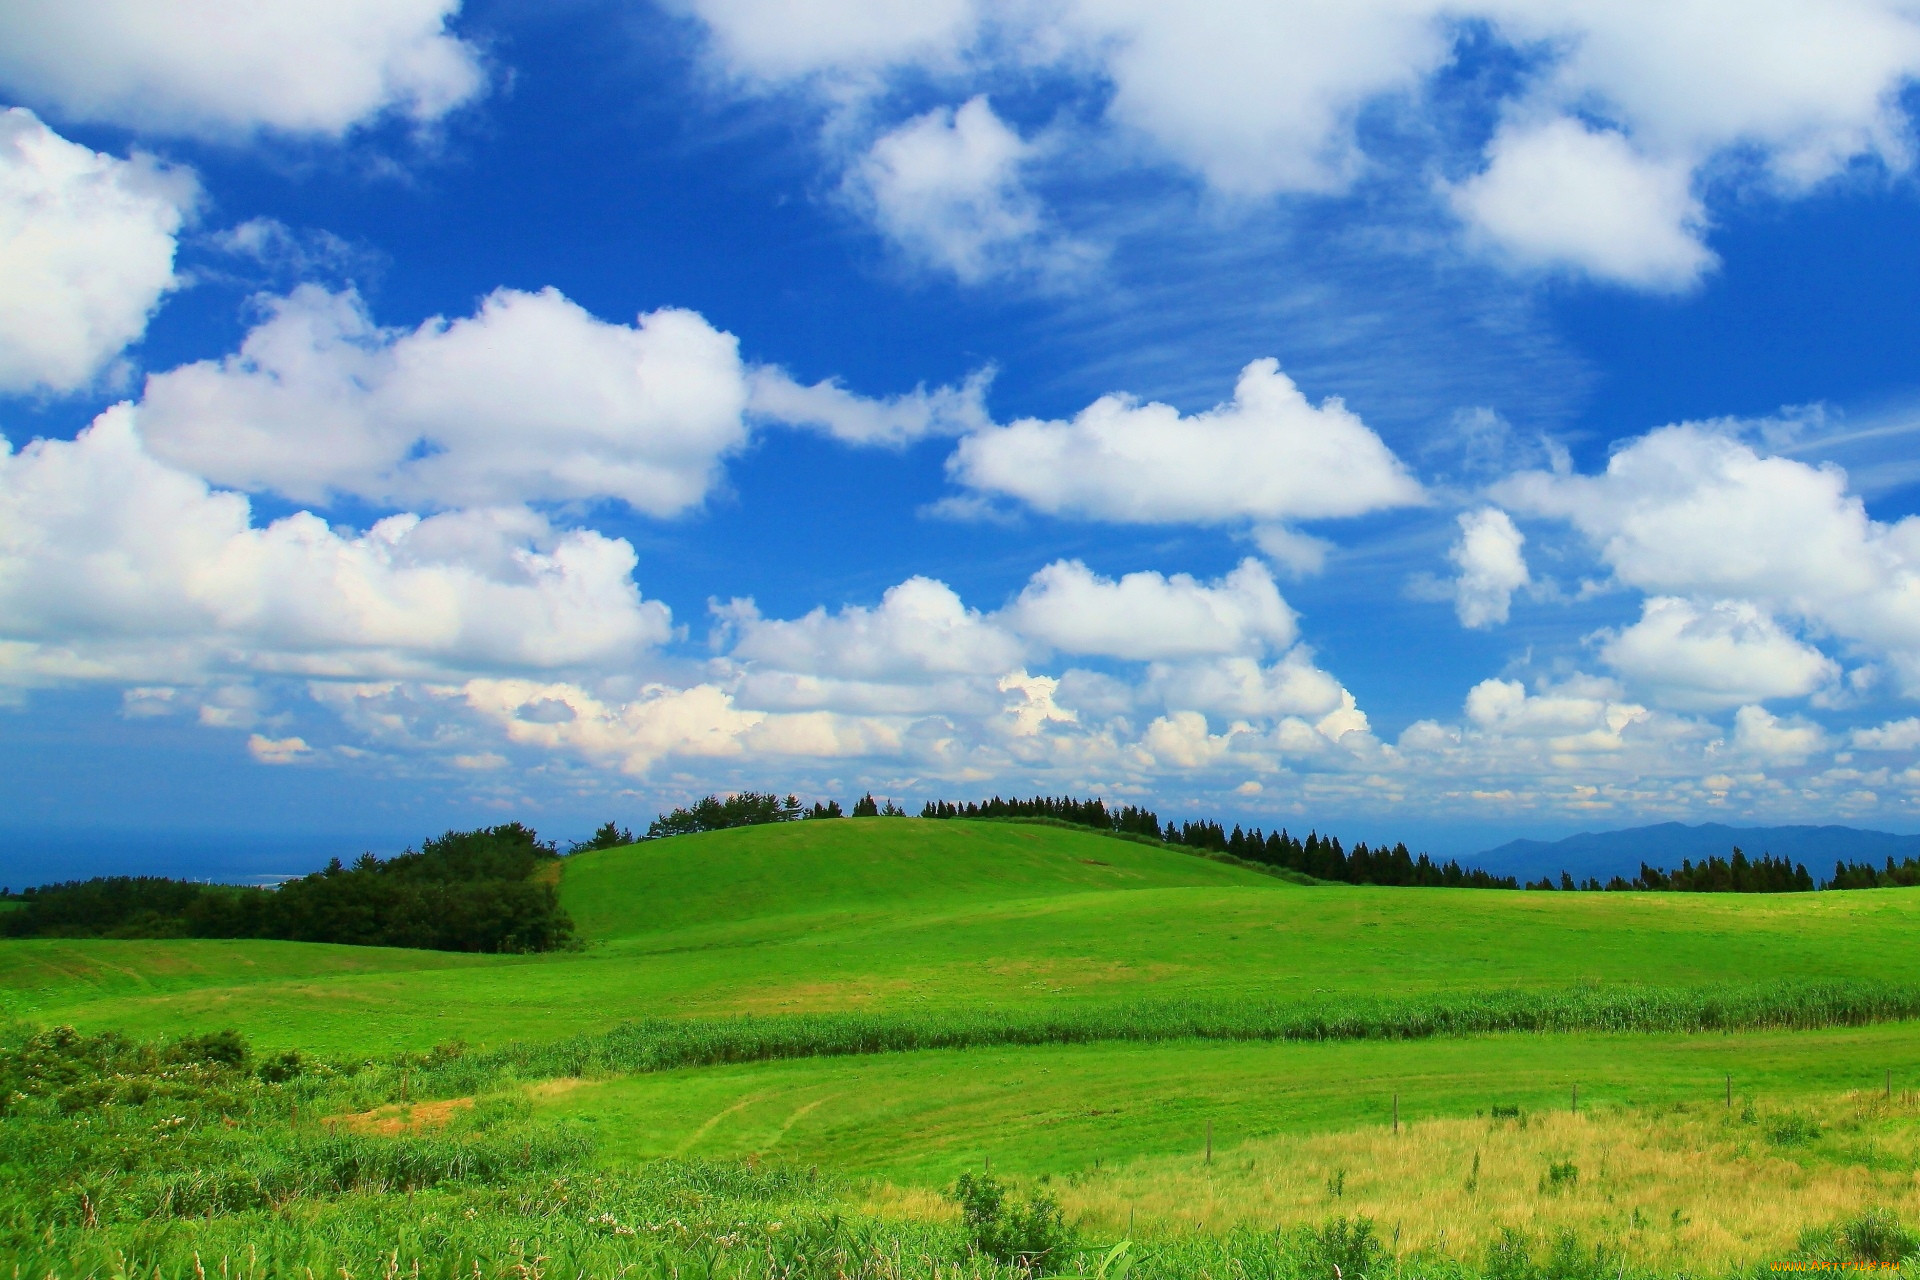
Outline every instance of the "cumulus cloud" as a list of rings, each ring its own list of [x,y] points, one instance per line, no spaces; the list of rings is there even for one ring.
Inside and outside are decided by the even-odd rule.
[[[1564,519],[1585,536],[1618,583],[1662,596],[1748,602],[1770,616],[1796,619],[1885,657],[1911,689],[1920,689],[1920,519],[1910,517],[1891,524],[1872,520],[1841,469],[1759,454],[1751,445],[1727,433],[1691,424],[1656,430],[1615,452],[1603,474],[1588,476],[1524,473],[1495,489],[1508,505],[1535,515]]]
[[[1199,711],[1226,718],[1253,719],[1294,716],[1320,721],[1335,717],[1339,731],[1329,724],[1320,727],[1335,737],[1349,729],[1367,729],[1367,720],[1338,680],[1314,664],[1310,652],[1297,647],[1278,661],[1266,665],[1251,657],[1225,657],[1178,663],[1159,662],[1150,667],[1145,693],[1172,708]]]
[[[993,424],[985,405],[985,394],[994,374],[991,368],[978,371],[958,385],[927,390],[924,386],[901,396],[879,399],[858,396],[831,380],[809,385],[799,384],[781,369],[762,366],[750,374],[749,407],[753,415],[778,423],[818,430],[844,442],[857,445],[900,446],[931,435],[958,435]]]
[[[1017,499],[1047,514],[1139,523],[1285,522],[1347,516],[1420,502],[1424,491],[1383,441],[1335,397],[1314,407],[1271,358],[1250,363],[1241,374],[1232,401],[1202,413],[1184,416],[1171,406],[1114,395],[1103,397],[1068,421],[1023,420],[964,437],[948,464],[949,475],[964,486]]]
[[[1087,260],[1086,250],[1050,230],[1040,204],[1023,183],[1022,168],[1038,149],[998,117],[983,94],[956,108],[938,108],[901,125],[877,139],[847,177],[848,194],[898,246],[910,256],[969,283],[1012,272],[1069,273]]]
[[[1797,640],[1753,604],[1740,601],[1716,601],[1704,605],[1675,597],[1654,597],[1643,602],[1641,620],[1617,633],[1602,633],[1601,659],[1637,687],[1647,689],[1665,705],[1702,709],[1722,708],[1772,699],[1807,696],[1839,679],[1839,665],[1818,650]]]
[[[139,340],[160,300],[180,283],[174,269],[177,233],[197,202],[198,186],[191,175],[139,155],[124,161],[65,140],[23,108],[0,111],[0,282],[0,392],[68,392],[90,384],[125,348]]]
[[[1709,166],[1731,157],[1787,196],[1800,192],[1864,158],[1901,170],[1911,163],[1899,93],[1920,71],[1920,16],[1901,0],[1784,0],[1758,8],[1728,0],[1684,0],[1664,5],[1362,0],[1338,5],[1207,0],[1176,6],[1133,0],[947,0],[925,5],[843,0],[798,12],[770,0],[683,0],[710,32],[714,50],[736,81],[754,91],[811,82],[829,103],[880,102],[908,76],[968,88],[1035,72],[1063,77],[1101,105],[1096,128],[1147,165],[1175,162],[1233,196],[1342,191],[1369,165],[1357,128],[1369,107],[1416,93],[1454,65],[1458,29],[1472,24],[1529,61],[1530,73],[1482,103],[1506,120],[1482,154],[1452,157],[1480,174],[1453,190],[1457,207],[1480,239],[1522,269],[1570,268],[1638,288],[1682,289],[1713,263],[1693,189]],[[957,149],[942,161],[958,183],[978,158]]]
[[[422,123],[435,120],[478,95],[486,83],[475,48],[447,31],[461,0],[277,0],[273,4],[237,5],[216,0],[181,0],[163,5],[140,0],[16,0],[0,9],[0,82],[20,100],[43,103],[67,116],[142,129],[225,137],[261,129],[333,136],[388,110]]]
[[[1485,628],[1508,621],[1512,594],[1531,583],[1523,552],[1525,539],[1505,512],[1490,507],[1459,515],[1460,537],[1449,550],[1449,558],[1459,572],[1453,583],[1453,596],[1457,615],[1463,627]]]
[[[1854,729],[1849,736],[1850,743],[1857,750],[1907,752],[1920,749],[1920,718],[1908,717],[1900,720],[1890,721],[1878,726]]]
[[[1671,291],[1690,287],[1717,260],[1702,242],[1706,213],[1691,191],[1691,166],[1684,161],[1660,161],[1641,155],[1622,134],[1562,118],[1534,126],[1503,128],[1491,143],[1487,170],[1450,190],[1453,206],[1483,244],[1524,268],[1579,270],[1605,280],[1652,290]]]
[[[1098,576],[1079,561],[1058,561],[1037,572],[1002,617],[1013,630],[1069,654],[1107,656],[1137,661],[1245,653],[1287,648],[1298,636],[1296,615],[1282,598],[1269,571],[1250,558],[1222,578],[1206,585],[1187,574],[1129,573],[1114,581]]]
[[[220,668],[333,676],[566,667],[584,664],[624,664],[668,636],[666,607],[642,599],[630,576],[636,560],[630,544],[588,531],[560,532],[524,507],[390,517],[361,532],[338,529],[304,511],[257,527],[248,500],[158,462],[141,445],[132,408],[112,408],[73,441],[42,441],[0,453],[0,637],[7,642],[0,675],[12,683],[74,678],[140,681],[190,679]]]
[[[1826,745],[1826,736],[1818,726],[1802,719],[1782,720],[1758,706],[1743,706],[1736,713],[1732,745],[1736,750],[1776,764],[1799,764]]]
[[[933,675],[1000,675],[1020,663],[1025,648],[1017,638],[974,609],[967,608],[949,585],[917,576],[886,590],[878,607],[848,606],[831,615],[823,607],[792,621],[762,619],[749,601],[735,601],[722,615],[735,631],[733,656],[786,671],[863,680],[914,680]]]
[[[356,293],[305,286],[265,302],[267,314],[230,357],[193,363],[147,379],[141,427],[155,455],[221,484],[317,504],[345,494],[382,504],[438,506],[617,499],[646,514],[671,517],[699,505],[717,482],[722,459],[748,441],[751,417],[815,427],[853,443],[898,443],[933,431],[957,432],[984,420],[984,379],[887,401],[864,400],[828,382],[803,388],[775,368],[751,368],[741,360],[736,339],[689,310],[661,309],[626,325],[601,321],[556,291],[496,290],[469,318],[433,318],[408,331],[377,326]]]

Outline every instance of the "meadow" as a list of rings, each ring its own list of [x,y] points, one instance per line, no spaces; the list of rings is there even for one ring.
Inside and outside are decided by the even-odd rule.
[[[333,1169],[181,1217],[134,1183],[180,1174],[152,1098],[121,1094],[63,1111],[77,1084],[20,1089],[0,1128],[27,1126],[80,1152],[58,1172],[0,1156],[4,1237],[35,1274],[173,1274],[197,1253],[272,1275],[457,1265],[458,1274],[617,1274],[620,1267],[710,1274],[985,1274],[1008,1267],[947,1193],[969,1171],[1058,1205],[1075,1237],[1040,1265],[1108,1273],[1331,1275],[1326,1259],[1359,1259],[1373,1275],[1732,1274],[1788,1258],[1899,1256],[1920,1216],[1920,976],[1914,964],[1920,890],[1771,895],[1603,894],[1314,885],[1148,843],[1018,823],[868,819],[793,823],[677,837],[567,858],[559,889],[585,945],[539,956],[489,956],[271,942],[19,940],[0,943],[0,990],[15,1055],[35,1029],[63,1025],[160,1045],[233,1027],[251,1048],[249,1083],[177,1126],[182,1138],[209,1128],[233,1167]],[[464,1172],[410,1182],[379,1162],[441,1144],[423,1165]],[[492,1165],[456,1153],[461,1145],[550,1154]],[[306,1066],[281,1082],[264,1065],[291,1050]]]

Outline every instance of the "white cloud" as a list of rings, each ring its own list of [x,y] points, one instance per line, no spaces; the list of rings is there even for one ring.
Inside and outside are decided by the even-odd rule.
[[[20,100],[43,103],[68,116],[134,128],[225,137],[261,128],[334,136],[390,110],[421,123],[435,120],[476,96],[485,85],[476,50],[445,30],[461,0],[277,0],[269,4],[235,4],[222,0],[15,0],[0,9],[0,82]]]
[[[263,764],[282,765],[294,763],[311,755],[313,751],[303,738],[294,736],[274,740],[256,732],[248,737],[247,748],[253,758]]]
[[[1818,726],[1800,719],[1783,720],[1757,706],[1743,706],[1736,713],[1733,746],[1736,750],[1776,764],[1792,765],[1801,763],[1826,746],[1825,734]]]
[[[752,368],[741,362],[736,339],[693,312],[669,308],[642,315],[634,326],[602,322],[556,291],[496,290],[470,318],[432,318],[411,331],[379,328],[354,292],[333,293],[311,285],[267,302],[268,314],[232,356],[191,364],[148,378],[141,428],[155,454],[221,484],[317,504],[343,494],[386,505],[454,506],[611,498],[651,515],[672,517],[700,504],[718,481],[722,460],[749,438],[749,419],[794,421],[856,444],[899,443],[929,432],[956,432],[983,422],[984,374],[962,386],[872,402],[827,383],[802,388],[775,368]]]
[[[908,256],[970,283],[1013,272],[1069,273],[1089,260],[1087,250],[1051,232],[1038,200],[1026,189],[1020,171],[1038,149],[999,118],[983,94],[956,108],[938,108],[901,125],[877,139],[847,177],[847,193]]]
[[[1024,420],[964,437],[947,466],[953,479],[970,488],[1014,497],[1047,514],[1144,523],[1284,522],[1356,515],[1422,501],[1422,489],[1378,436],[1334,397],[1315,408],[1270,358],[1250,363],[1240,375],[1232,402],[1186,417],[1170,406],[1117,395],[1103,397],[1069,421]]]
[[[1639,288],[1680,289],[1712,264],[1692,188],[1716,163],[1737,163],[1785,195],[1797,194],[1864,158],[1903,170],[1911,159],[1899,93],[1920,71],[1920,16],[1903,0],[1778,0],[1760,7],[1731,0],[1682,0],[1660,5],[1553,0],[1355,0],[1351,2],[1212,0],[1174,6],[1145,0],[948,0],[926,5],[846,0],[798,9],[769,0],[682,0],[706,24],[720,61],[753,92],[805,82],[817,86],[843,129],[850,102],[877,116],[898,84],[936,82],[959,95],[1015,77],[1057,76],[1099,105],[1094,137],[1048,161],[1061,166],[1090,151],[1152,167],[1172,161],[1232,196],[1341,191],[1380,162],[1361,146],[1359,124],[1373,106],[1402,104],[1454,64],[1459,29],[1476,25],[1528,61],[1528,74],[1478,102],[1507,120],[1484,155],[1449,157],[1486,172],[1457,191],[1461,211],[1508,260],[1525,268],[1570,267]],[[969,158],[956,154],[945,163],[958,183]]]
[[[141,681],[188,679],[220,668],[331,675],[623,665],[667,638],[670,617],[663,605],[642,600],[630,577],[636,559],[630,544],[588,531],[558,532],[532,512],[515,508],[387,517],[361,533],[338,529],[304,511],[258,528],[247,499],[156,462],[142,447],[131,407],[111,409],[73,441],[37,441],[18,452],[0,451],[0,637],[9,642],[0,674],[8,682],[77,678]]]
[[[1562,118],[1537,125],[1504,127],[1491,143],[1488,169],[1449,191],[1453,205],[1482,243],[1522,268],[1579,270],[1604,280],[1646,289],[1672,291],[1690,286],[1717,261],[1703,243],[1705,209],[1691,193],[1691,166],[1685,161],[1659,161],[1639,154],[1622,134]]]
[[[1264,665],[1252,657],[1226,657],[1179,663],[1155,663],[1148,673],[1146,692],[1172,709],[1195,710],[1229,718],[1267,718],[1296,715],[1317,720],[1355,709],[1351,695],[1333,676],[1317,667],[1305,648],[1295,648],[1277,662]],[[1344,723],[1341,730],[1367,727],[1363,713],[1358,720]]]
[[[1841,469],[1761,454],[1731,435],[1691,424],[1657,429],[1616,452],[1601,476],[1522,474],[1495,488],[1507,505],[1533,514],[1564,519],[1584,534],[1618,583],[1655,594],[1750,603],[1765,614],[1798,620],[1885,657],[1911,689],[1920,689],[1920,519],[1910,517],[1890,525],[1870,519]]]
[[[556,292],[496,291],[472,318],[430,320],[408,333],[375,327],[357,295],[304,286],[271,302],[269,317],[225,360],[197,362],[148,379],[141,427],[155,455],[223,484],[318,504],[343,493],[386,504],[460,505],[614,497],[653,515],[674,515],[699,503],[716,479],[719,459],[746,440],[747,387],[735,340],[691,312],[667,309],[643,316],[636,327],[601,322]]]
[[[197,202],[198,188],[191,175],[139,155],[124,161],[65,140],[24,109],[0,110],[0,392],[73,391],[93,381],[126,347],[139,340],[162,297],[180,284],[173,268],[177,233]]]
[[[978,371],[956,387],[918,388],[912,393],[884,399],[871,399],[849,392],[832,380],[803,386],[776,367],[760,367],[750,374],[750,411],[756,416],[788,425],[817,429],[848,444],[898,446],[932,435],[958,435],[992,425],[983,399],[994,374],[991,368]]]
[[[1297,578],[1313,576],[1324,570],[1327,557],[1335,548],[1333,543],[1284,526],[1266,525],[1253,529],[1254,542],[1264,554],[1284,571]]]
[[[1685,708],[1710,709],[1809,695],[1839,679],[1839,666],[1824,654],[1785,632],[1774,619],[1746,601],[1718,601],[1703,605],[1675,597],[1655,597],[1643,601],[1641,620],[1618,633],[1602,633],[1601,659],[1635,685],[1649,690],[1663,704]]]
[[[1858,750],[1906,752],[1920,749],[1920,718],[1908,717],[1874,727],[1854,729],[1850,735],[1850,744]]]
[[[932,676],[963,675],[999,676],[1021,663],[1025,647],[1019,639],[976,610],[967,608],[947,584],[917,576],[888,589],[877,607],[845,606],[835,615],[821,608],[793,621],[762,619],[749,601],[736,601],[721,614],[738,635],[731,649],[736,658],[784,671],[868,681],[913,682]]]
[[[571,753],[612,763],[628,773],[643,774],[666,757],[836,757],[887,754],[898,750],[897,734],[885,724],[816,713],[777,715],[739,709],[728,692],[708,683],[685,688],[652,685],[630,701],[608,702],[573,684],[477,678],[464,686],[460,693],[469,709],[498,727],[513,744]]]
[[[1107,656],[1137,661],[1283,650],[1298,637],[1296,615],[1282,598],[1268,570],[1250,558],[1212,584],[1203,584],[1187,574],[1129,573],[1116,580],[1099,577],[1079,561],[1058,561],[1038,571],[1001,617],[1014,630],[1064,653]]]
[[[1490,507],[1459,515],[1460,537],[1449,551],[1449,558],[1459,571],[1453,585],[1454,606],[1461,625],[1471,628],[1485,628],[1508,621],[1512,593],[1530,584],[1530,577],[1522,551],[1525,539],[1505,512]]]

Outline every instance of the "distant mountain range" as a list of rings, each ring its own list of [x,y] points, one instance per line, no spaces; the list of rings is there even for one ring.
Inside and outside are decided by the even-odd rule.
[[[1534,878],[1546,873],[1556,879],[1563,869],[1580,880],[1592,875],[1604,881],[1616,874],[1632,878],[1642,862],[1665,869],[1675,868],[1686,858],[1696,863],[1709,856],[1729,857],[1736,845],[1753,858],[1768,852],[1806,865],[1817,881],[1830,877],[1836,860],[1882,864],[1889,855],[1897,861],[1920,855],[1920,835],[1904,835],[1838,826],[1737,827],[1715,823],[1692,825],[1671,822],[1617,831],[1582,833],[1558,841],[1514,840],[1463,861],[1495,873]]]

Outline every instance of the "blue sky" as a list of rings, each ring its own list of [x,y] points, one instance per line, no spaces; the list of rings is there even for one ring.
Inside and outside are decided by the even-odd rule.
[[[714,0],[157,6],[68,0],[0,13],[0,519],[0,863],[11,877],[104,860],[228,875],[512,815],[563,838],[730,787],[921,799],[1061,790],[1467,853],[1506,838],[1673,819],[1920,827],[1920,522],[1914,516],[1917,19],[1891,1],[1732,3],[1198,4]]]

